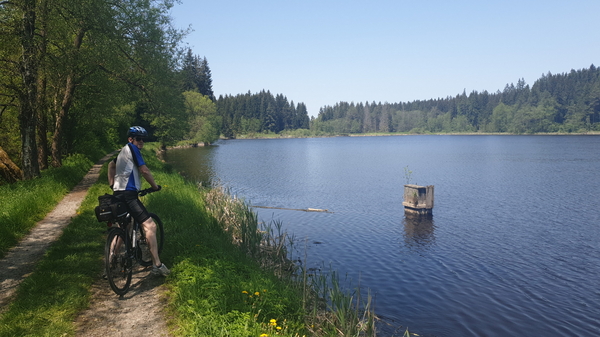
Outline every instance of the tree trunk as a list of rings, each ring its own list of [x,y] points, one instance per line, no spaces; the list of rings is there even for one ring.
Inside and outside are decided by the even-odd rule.
[[[41,175],[38,164],[36,138],[36,109],[35,105],[37,97],[37,72],[36,53],[34,41],[35,33],[36,11],[36,0],[24,0],[23,27],[21,38],[22,54],[20,69],[24,85],[24,90],[19,94],[20,102],[20,111],[19,118],[22,148],[21,149],[23,175],[25,179],[31,179]]]
[[[17,181],[23,179],[23,173],[19,167],[11,160],[6,152],[0,146],[0,175],[3,179],[9,183],[12,183]]]
[[[62,142],[64,130],[64,126],[70,107],[72,103],[76,86],[74,65],[67,77],[65,87],[63,98],[60,108],[60,110],[56,118],[55,128],[52,143],[52,166],[57,167],[62,166],[62,152],[63,146]],[[82,27],[75,38],[74,45],[74,50],[79,50],[83,41],[83,38],[85,34],[85,29]]]
[[[42,108],[37,112],[39,113],[38,124],[38,163],[41,171],[48,168],[48,139],[47,134],[48,126],[47,109]],[[46,89],[45,88],[45,80],[42,88]]]
[[[39,19],[41,28],[39,34],[41,38],[41,42],[39,50],[39,68],[42,69],[39,74],[38,83],[37,105],[38,119],[38,127],[37,131],[38,137],[38,163],[41,171],[48,168],[48,139],[47,135],[48,123],[47,86],[47,80],[46,76],[47,70],[46,58],[47,54],[47,46],[48,42],[47,38],[48,26],[48,0],[43,0],[40,4]]]

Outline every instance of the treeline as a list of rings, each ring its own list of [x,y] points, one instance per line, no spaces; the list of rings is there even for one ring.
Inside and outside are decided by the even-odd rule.
[[[451,97],[404,103],[351,103],[343,102],[321,108],[318,116],[312,123],[311,128],[312,132],[335,134],[345,133],[404,132],[420,133],[429,132],[503,132],[514,133],[577,132],[600,131],[600,69],[592,65],[588,68],[561,74],[545,74],[530,87],[522,78],[515,84],[506,85],[503,91],[493,93],[472,91],[468,96],[465,92],[454,97]]]
[[[222,135],[229,138],[241,134],[264,133],[278,133],[285,130],[305,129],[309,129],[309,119],[307,109],[304,103],[295,104],[282,94],[278,94],[275,96],[268,91],[263,91],[255,94],[249,93],[232,96],[220,96],[216,102],[218,115],[222,117]]]

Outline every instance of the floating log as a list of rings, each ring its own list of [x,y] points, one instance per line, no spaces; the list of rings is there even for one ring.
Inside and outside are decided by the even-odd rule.
[[[289,210],[296,211],[313,212],[317,212],[332,213],[334,212],[330,212],[326,209],[319,209],[313,208],[301,209],[283,208],[279,207],[259,206],[252,206],[250,207],[259,208],[270,209]]]
[[[402,204],[405,210],[405,213],[413,215],[431,215],[434,204],[434,185],[423,186],[408,184],[404,186],[404,196]]]

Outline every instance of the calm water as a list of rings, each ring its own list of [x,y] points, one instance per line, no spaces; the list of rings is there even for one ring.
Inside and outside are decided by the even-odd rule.
[[[375,293],[376,312],[391,325],[381,327],[380,336],[400,335],[406,327],[422,336],[600,336],[600,139],[593,136],[401,136],[395,137],[347,137],[337,138],[222,141],[216,147],[172,150],[167,158],[193,179],[201,181],[218,181],[253,205],[300,209],[309,208],[327,209],[334,213],[313,213],[255,208],[261,220],[281,219],[287,231],[295,235],[303,250],[306,241],[309,267],[330,266]],[[411,182],[423,185],[435,185],[435,206],[432,220],[417,221],[405,218],[401,205],[406,165],[412,171]]]

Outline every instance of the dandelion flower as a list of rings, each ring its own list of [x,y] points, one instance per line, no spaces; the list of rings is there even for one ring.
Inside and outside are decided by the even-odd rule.
[[[276,327],[277,330],[281,330],[283,328],[279,326]]]
[[[259,293],[258,291],[253,294],[256,296],[260,296],[260,291]]]
[[[261,337],[269,337],[267,336],[269,335],[264,333],[259,336]]]
[[[244,294],[248,294],[248,292],[244,290],[244,291],[241,292]]]

